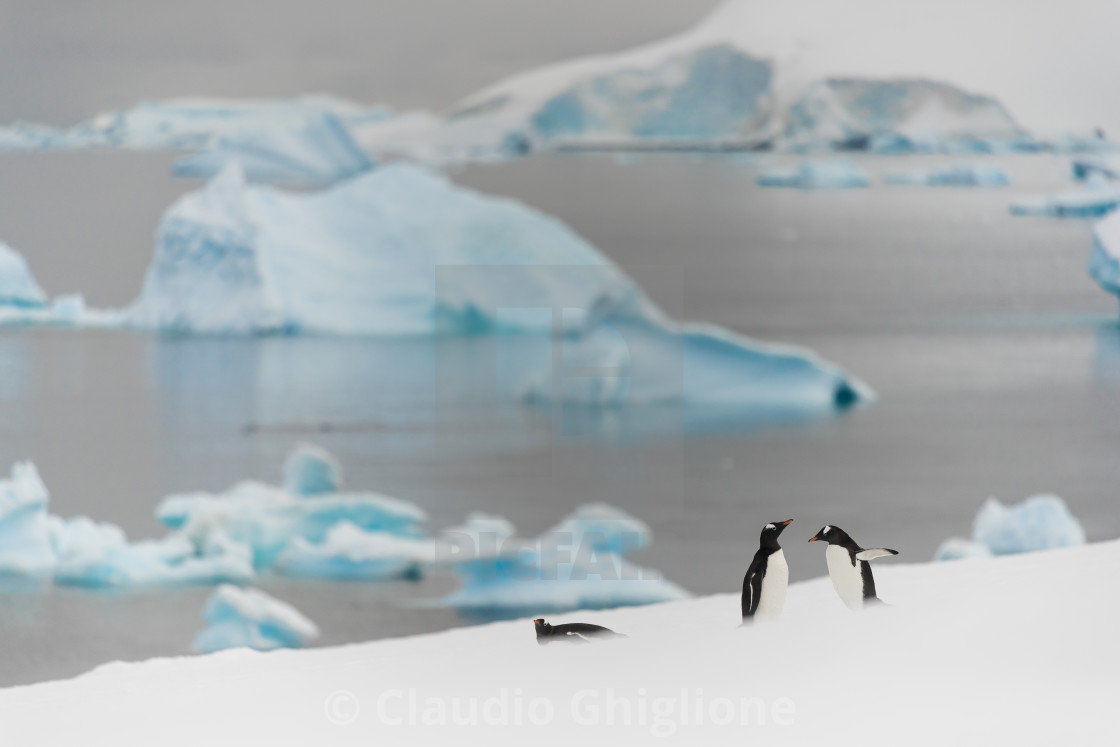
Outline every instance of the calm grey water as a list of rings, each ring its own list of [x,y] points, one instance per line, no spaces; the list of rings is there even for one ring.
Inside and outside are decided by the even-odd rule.
[[[466,168],[452,175],[460,184],[521,199],[562,218],[637,278],[675,317],[719,322],[747,335],[807,345],[868,381],[881,397],[876,404],[839,417],[764,427],[682,421],[679,414],[600,416],[524,408],[496,392],[491,365],[503,340],[184,339],[120,332],[0,331],[0,464],[32,457],[52,490],[54,511],[115,521],[136,537],[160,533],[151,511],[161,496],[174,491],[224,488],[245,477],[277,481],[284,453],[301,439],[318,442],[340,456],[349,484],[411,499],[429,509],[433,529],[452,524],[474,509],[505,514],[527,535],[544,529],[581,502],[607,500],[650,522],[656,543],[636,558],[698,594],[736,590],[763,522],[794,517],[786,542],[794,579],[822,574],[824,558],[803,542],[825,523],[841,524],[863,543],[896,547],[904,560],[925,561],[945,536],[966,533],[976,508],[990,494],[1012,501],[1047,490],[1066,497],[1094,540],[1120,535],[1116,504],[1120,342],[1115,299],[1098,290],[1084,271],[1091,235],[1085,222],[1010,217],[1006,208],[1013,196],[1066,187],[1068,161],[1050,156],[1000,157],[1016,186],[991,190],[880,186],[867,190],[808,192],[758,189],[745,158],[669,155],[638,158],[554,157]],[[81,288],[100,304],[124,303],[136,292],[151,251],[151,236],[163,206],[193,183],[170,180],[163,155],[82,153],[22,155],[0,167],[0,235],[23,250],[51,292]],[[193,590],[110,595],[71,590],[0,597],[0,684],[73,675],[106,660],[186,653],[207,591]],[[428,631],[466,623],[453,613],[408,604],[447,592],[454,580],[438,575],[419,584],[341,584],[264,579],[260,586],[296,604],[320,624],[327,644]],[[874,174],[945,160],[860,158]],[[28,207],[50,194],[59,219],[45,222]],[[77,269],[108,262],[113,272]]]

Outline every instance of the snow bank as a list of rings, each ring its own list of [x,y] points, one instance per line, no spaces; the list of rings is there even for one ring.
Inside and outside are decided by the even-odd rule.
[[[1084,545],[1086,541],[1085,531],[1061,498],[1053,495],[1036,495],[1008,507],[993,497],[985,502],[974,519],[971,541],[953,537],[942,544],[935,555],[935,560],[948,560],[1032,552]]]
[[[244,651],[103,667],[77,679],[0,690],[6,738],[14,744],[150,745],[156,732],[161,745],[191,747],[219,739],[226,743],[346,745],[447,743],[461,739],[493,745],[576,744],[806,745],[828,736],[828,744],[843,747],[901,742],[918,747],[952,744],[1100,744],[1112,739],[1120,650],[1112,644],[1120,601],[1114,570],[1120,562],[1120,543],[1112,542],[1045,553],[1004,557],[984,562],[881,566],[875,570],[880,593],[893,606],[853,613],[844,608],[827,578],[792,584],[782,619],[771,625],[739,628],[739,592],[655,606],[549,617],[550,623],[601,623],[630,637],[586,646],[538,646],[529,618],[360,645],[263,654]],[[201,718],[182,718],[185,701]],[[836,687],[837,672],[844,672],[844,687]]]
[[[956,164],[951,166],[921,171],[888,174],[885,178],[885,183],[894,184],[936,186],[968,186],[997,187],[1010,185],[1010,181],[1005,172],[996,167],[970,164]]]
[[[444,536],[458,547],[447,556],[457,558],[455,569],[464,585],[443,599],[443,604],[468,612],[506,615],[641,605],[687,598],[688,592],[661,577],[659,573],[628,561],[624,555],[651,542],[649,527],[617,508],[598,503],[581,507],[535,540],[517,539],[512,524],[494,517],[475,517],[462,532],[450,529]]]
[[[4,243],[0,241],[0,307],[41,308],[47,304],[47,297],[34,278],[26,261],[22,255]]]
[[[275,127],[270,129],[238,131],[217,136],[200,152],[181,158],[174,164],[173,172],[176,176],[206,178],[214,177],[234,159],[239,162],[247,179],[254,182],[277,183],[307,186],[323,186],[347,179],[371,169],[374,163],[354,141],[347,128],[336,114],[326,113],[312,118],[306,123],[289,128]]]
[[[771,169],[759,172],[756,176],[756,183],[765,187],[786,187],[807,189],[826,188],[860,188],[870,186],[870,179],[867,173],[850,161],[842,159],[826,161],[808,161],[791,168]]]
[[[204,616],[207,626],[194,640],[193,649],[200,653],[209,653],[226,649],[244,647],[264,651],[280,648],[300,648],[319,636],[319,631],[315,624],[292,606],[255,589],[243,589],[230,585],[222,585],[213,592],[205,605]]]

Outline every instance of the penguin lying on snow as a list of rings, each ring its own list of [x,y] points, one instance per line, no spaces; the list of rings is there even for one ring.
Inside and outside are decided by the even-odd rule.
[[[876,558],[899,554],[894,550],[882,548],[864,549],[858,546],[850,536],[840,528],[830,525],[822,528],[809,542],[822,540],[827,542],[826,559],[830,577],[839,596],[846,606],[853,610],[859,610],[866,604],[879,602],[869,561]]]
[[[553,626],[548,623],[542,618],[534,619],[537,641],[539,645],[559,642],[574,643],[589,643],[594,641],[629,637],[602,626],[584,623],[572,623]]]
[[[789,571],[783,550],[778,543],[779,534],[793,521],[767,523],[760,534],[760,545],[747,571],[743,581],[741,608],[743,624],[757,620],[772,620],[780,617],[786,599]]]

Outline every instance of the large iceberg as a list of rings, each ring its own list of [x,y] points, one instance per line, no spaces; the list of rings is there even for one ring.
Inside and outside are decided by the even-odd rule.
[[[892,173],[885,176],[884,181],[889,184],[939,186],[961,186],[998,187],[1010,185],[1010,181],[1005,172],[997,167],[971,164],[955,164],[955,165],[919,171]]]
[[[463,558],[454,566],[463,586],[443,599],[443,604],[471,614],[496,615],[533,614],[649,604],[686,598],[689,594],[677,585],[662,578],[659,573],[632,563],[623,555],[651,541],[648,526],[618,509],[600,504],[581,507],[555,527],[534,540],[517,539],[510,523],[493,517],[474,517],[466,526],[445,532],[445,537],[463,540],[476,551],[475,557]]]
[[[611,403],[702,400],[730,404],[803,404],[815,408],[845,407],[870,396],[868,389],[807,351],[764,345],[717,328],[676,324],[667,318],[617,266],[559,221],[513,201],[489,197],[454,185],[444,176],[407,164],[392,164],[318,193],[287,193],[272,188],[247,186],[235,163],[202,190],[187,195],[169,209],[159,228],[156,253],[140,296],[127,313],[130,325],[164,331],[229,334],[270,332],[403,335],[463,334],[499,331],[564,337],[565,354],[596,360],[628,358],[628,390],[606,395]],[[540,376],[525,375],[533,397],[555,397]],[[558,398],[588,403],[605,398],[563,388]],[[551,350],[536,368],[552,372]]]
[[[993,497],[985,502],[974,519],[971,540],[952,538],[942,543],[935,556],[935,560],[949,560],[1021,553],[1085,545],[1086,535],[1083,527],[1060,497],[1053,495],[1034,495],[1015,505],[1005,505]]]
[[[173,173],[177,176],[211,178],[234,160],[240,163],[248,180],[255,182],[278,183],[306,186],[322,186],[349,178],[373,168],[372,161],[353,139],[349,131],[336,114],[325,113],[297,126],[238,131],[217,136],[203,150],[180,159],[174,164]]]
[[[870,178],[865,171],[846,159],[824,161],[808,161],[791,168],[778,168],[761,171],[756,176],[756,183],[765,187],[783,187],[807,189],[832,188],[862,188],[870,186]]]
[[[0,307],[9,306],[28,308],[43,308],[47,302],[47,297],[34,278],[26,261],[21,254],[0,241]]]
[[[1089,274],[1103,289],[1120,297],[1120,213],[1114,213],[1094,225],[1094,245],[1088,267]],[[1118,205],[1120,205],[1120,197],[1118,197]]]
[[[310,620],[291,605],[276,599],[257,589],[243,589],[227,584],[219,587],[212,593],[204,608],[205,629],[194,638],[193,649],[199,653],[208,653],[233,648],[246,647],[263,651],[281,648],[301,648],[319,636],[318,627]]]

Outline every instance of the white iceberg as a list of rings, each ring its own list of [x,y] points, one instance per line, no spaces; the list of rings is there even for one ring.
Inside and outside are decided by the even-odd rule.
[[[758,173],[755,179],[756,183],[764,187],[783,187],[807,189],[830,188],[860,188],[869,187],[871,183],[868,173],[845,158],[825,161],[808,161],[791,168],[778,168],[765,170]]]
[[[940,545],[934,555],[934,561],[944,561],[977,558],[988,558],[993,557],[992,551],[984,543],[962,538],[954,537],[946,540]]]
[[[130,109],[105,112],[68,130],[31,125],[14,125],[9,131],[26,142],[34,142],[39,148],[74,148],[101,146],[144,149],[153,148],[197,149],[207,147],[215,137],[270,130],[289,130],[301,127],[330,114],[346,125],[359,125],[391,117],[392,111],[382,106],[366,106],[333,96],[320,94],[278,99],[246,99],[184,98],[141,102]]]
[[[321,543],[314,543],[298,536],[290,542],[276,560],[275,570],[282,574],[295,577],[374,581],[400,579],[417,580],[425,567],[433,565],[437,561],[436,544],[430,539],[405,537],[381,531],[373,532],[365,531],[347,520],[332,526]]]
[[[466,526],[468,536],[473,534],[478,552],[474,558],[461,557],[454,567],[462,582],[461,588],[443,598],[442,603],[468,613],[501,614],[537,613],[641,605],[688,598],[686,590],[662,578],[659,573],[628,561],[623,555],[650,540],[649,530],[642,522],[614,507],[597,504],[580,508],[555,527],[534,540],[519,540],[512,532],[512,524],[494,517],[477,517]]]
[[[55,555],[51,540],[48,515],[49,494],[33,462],[19,462],[12,466],[10,479],[0,481],[0,577],[32,577],[45,576],[53,570]]]
[[[285,489],[292,494],[308,496],[341,491],[343,484],[343,477],[341,464],[330,452],[314,444],[302,443],[296,446],[286,459],[283,468]]]
[[[1099,177],[1089,178],[1087,188],[1068,191],[1048,196],[1017,201],[1011,204],[1010,211],[1012,215],[1020,215],[1071,218],[1098,218],[1114,211],[1120,206],[1120,188],[1106,185]]]
[[[320,635],[316,625],[291,605],[276,599],[257,589],[243,589],[227,584],[219,587],[212,593],[204,608],[205,629],[194,638],[193,649],[199,653],[209,653],[227,649],[244,647],[264,651],[280,648],[301,648]]]
[[[177,176],[207,178],[215,176],[233,160],[239,162],[247,179],[254,182],[277,183],[306,186],[323,186],[352,177],[373,168],[373,163],[363,150],[356,144],[347,128],[335,114],[325,113],[297,126],[233,132],[216,136],[203,150],[180,159],[174,164],[173,173]]]
[[[1085,181],[1095,178],[1102,178],[1109,181],[1114,181],[1120,179],[1120,155],[1113,153],[1095,153],[1073,160],[1071,164],[1072,178],[1081,181]]]
[[[956,164],[951,166],[936,168],[928,170],[886,174],[884,181],[889,184],[939,186],[964,186],[997,187],[1010,185],[1010,181],[1005,172],[997,167],[971,164]]]
[[[18,252],[0,241],[0,307],[39,308],[45,307],[47,303],[46,295],[36,281],[24,257]]]
[[[1089,275],[1106,291],[1120,297],[1120,213],[1113,213],[1093,226],[1094,245],[1088,267]],[[1116,204],[1120,205],[1120,195]]]
[[[1010,506],[1004,505],[994,498],[989,498],[978,512],[973,525],[973,540],[985,544],[995,555],[1002,555],[1084,545],[1087,541],[1084,529],[1063,500],[1056,495],[1036,495]]]

